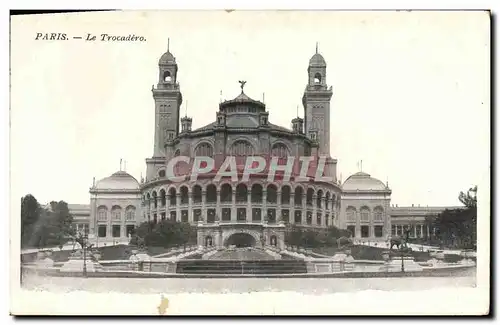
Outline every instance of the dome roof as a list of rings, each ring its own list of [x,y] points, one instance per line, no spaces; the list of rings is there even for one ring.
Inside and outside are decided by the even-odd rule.
[[[259,111],[265,111],[265,105],[263,102],[256,100],[253,99],[248,96],[242,91],[237,97],[231,100],[227,100],[219,104],[220,109],[221,111],[226,110],[227,107],[231,107],[243,104],[244,105],[246,105],[250,107],[254,107]]]
[[[232,100],[237,101],[255,101],[249,97],[242,91],[240,95],[239,95],[234,99]]]
[[[315,53],[311,58],[309,62],[309,66],[326,66],[326,62],[322,55],[318,53]]]
[[[171,53],[168,51],[162,55],[159,61],[160,66],[161,65],[166,64],[175,64],[176,62],[176,60],[172,53]]]
[[[383,190],[387,190],[386,185],[381,181],[375,178],[373,178],[368,174],[363,172],[359,172],[350,176],[344,183],[342,187],[344,191],[357,191],[355,190],[364,191],[369,191],[373,190],[377,191]]]
[[[97,182],[94,189],[105,190],[134,190],[139,189],[139,183],[134,177],[127,173],[123,171],[118,171],[108,177],[102,179]]]

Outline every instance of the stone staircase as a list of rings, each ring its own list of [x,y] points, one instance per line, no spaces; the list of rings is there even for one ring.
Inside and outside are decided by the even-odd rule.
[[[177,268],[176,273],[193,274],[300,274],[307,273],[307,267],[305,262],[300,260],[181,260],[177,262]]]

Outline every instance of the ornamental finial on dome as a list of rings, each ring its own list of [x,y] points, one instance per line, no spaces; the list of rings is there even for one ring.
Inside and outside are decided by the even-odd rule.
[[[242,93],[244,92],[244,87],[247,82],[248,81],[240,81],[242,80],[239,81]]]

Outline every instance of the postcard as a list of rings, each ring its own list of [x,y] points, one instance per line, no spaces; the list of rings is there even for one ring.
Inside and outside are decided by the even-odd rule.
[[[486,11],[275,11],[214,10],[210,11],[122,11],[12,14],[10,27],[11,247],[11,315],[485,315],[489,314],[490,260],[490,13]]]

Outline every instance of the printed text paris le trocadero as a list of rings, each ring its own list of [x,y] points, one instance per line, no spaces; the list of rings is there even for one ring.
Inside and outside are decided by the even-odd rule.
[[[147,41],[145,37],[133,34],[125,35],[113,35],[104,33],[96,35],[88,33],[83,36],[78,35],[70,36],[65,33],[36,33],[35,40],[46,41],[62,41],[76,39],[76,40],[93,41],[109,42],[130,41],[134,42],[137,41],[142,42]]]

